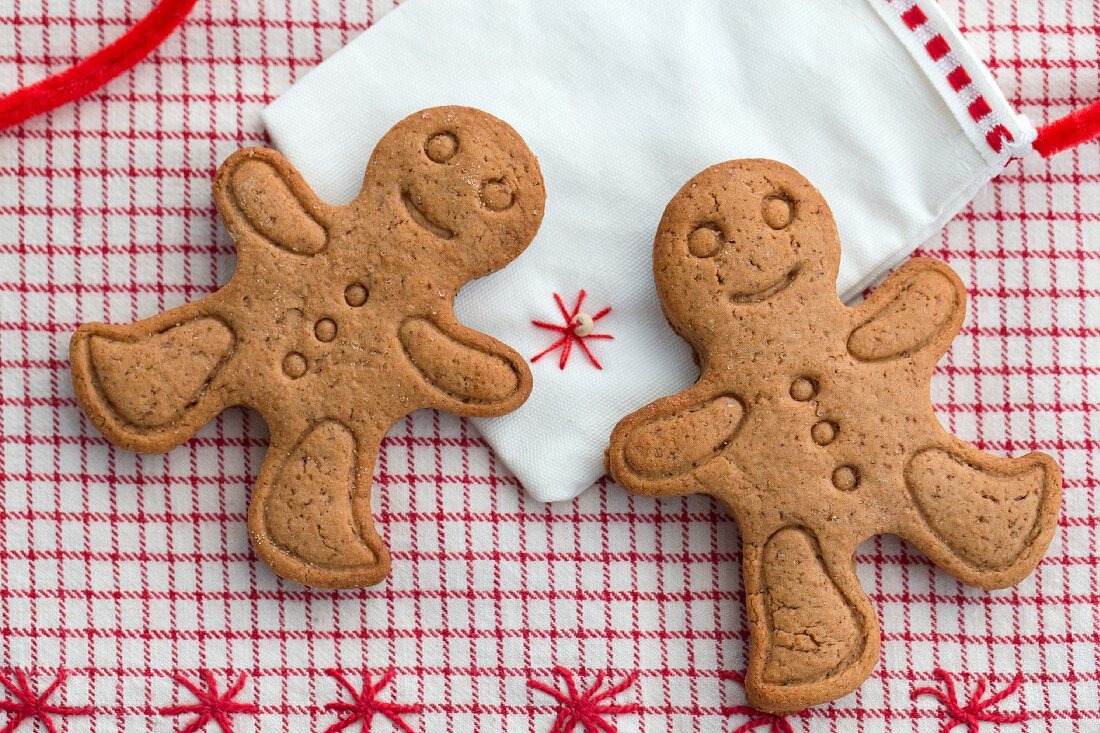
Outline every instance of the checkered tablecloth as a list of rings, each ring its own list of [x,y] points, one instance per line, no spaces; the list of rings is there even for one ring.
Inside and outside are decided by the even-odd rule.
[[[190,19],[144,63],[85,100],[0,134],[0,710],[0,725],[22,719],[20,730],[97,731],[320,731],[349,719],[371,731],[569,731],[571,721],[587,733],[742,730],[754,721],[778,731],[935,731],[969,710],[977,719],[1026,715],[1028,732],[1100,729],[1100,599],[1097,542],[1100,410],[1100,145],[1092,144],[1051,159],[1018,160],[922,251],[954,265],[968,285],[972,302],[963,333],[937,371],[933,387],[938,414],[950,430],[994,453],[1048,450],[1065,467],[1065,511],[1049,555],[1035,574],[1013,589],[991,593],[962,587],[897,538],[878,538],[861,547],[857,569],[883,624],[883,661],[857,694],[779,722],[749,715],[735,674],[744,668],[747,631],[740,590],[738,529],[718,506],[703,496],[657,502],[629,497],[606,478],[573,503],[548,506],[529,501],[468,423],[449,416],[419,412],[389,432],[376,471],[375,516],[393,551],[393,574],[376,588],[349,593],[312,590],[278,580],[249,550],[244,523],[248,490],[263,457],[268,432],[256,415],[231,410],[170,454],[141,457],[110,447],[77,409],[69,379],[67,342],[79,322],[129,322],[202,296],[228,280],[234,253],[214,215],[209,186],[218,162],[238,147],[265,143],[258,112],[273,97],[389,9],[390,2],[298,0],[200,1]],[[1039,124],[1100,96],[1100,5],[1090,0],[956,0],[945,3],[1014,103]],[[120,34],[151,7],[151,0],[0,0],[0,90],[10,90],[62,69]],[[598,682],[607,693],[587,722],[568,718],[571,683],[580,698]],[[1020,724],[983,722],[980,731],[1021,730]],[[912,694],[920,687],[946,692],[953,683],[955,698]]]

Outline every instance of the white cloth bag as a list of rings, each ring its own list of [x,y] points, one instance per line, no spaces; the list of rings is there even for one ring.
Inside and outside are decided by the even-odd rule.
[[[559,293],[570,312],[580,290],[588,292],[582,312],[612,308],[594,327],[614,338],[584,341],[603,369],[598,369],[575,344],[563,369],[559,350],[531,364],[535,385],[529,403],[508,416],[475,422],[532,497],[546,501],[570,499],[603,474],[603,454],[611,429],[621,417],[655,398],[687,387],[697,375],[688,346],[670,330],[662,316],[651,276],[651,240],[665,204],[688,178],[713,163],[740,157],[772,158],[795,166],[820,188],[834,211],[844,246],[839,289],[848,298],[901,262],[911,250],[942,227],[1011,158],[1029,150],[1035,130],[1014,114],[983,66],[933,0],[409,0],[303,78],[265,110],[264,119],[273,141],[323,197],[337,203],[355,196],[372,146],[393,123],[421,107],[466,104],[494,113],[517,129],[540,160],[548,195],[543,226],[528,251],[508,267],[463,289],[457,301],[458,317],[533,358],[563,335],[531,322],[564,323],[553,295]]]

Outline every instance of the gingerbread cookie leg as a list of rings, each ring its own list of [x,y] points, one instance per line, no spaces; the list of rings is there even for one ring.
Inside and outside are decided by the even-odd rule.
[[[374,528],[370,505],[372,474],[382,434],[358,435],[340,422],[325,420],[310,426],[291,442],[274,435],[250,502],[248,523],[252,544],[258,555],[279,575],[314,587],[353,588],[379,583],[389,572],[390,560],[388,550]]]
[[[659,400],[623,419],[616,427],[611,438],[607,461],[609,471],[623,487],[632,492],[653,497],[677,496],[705,491],[706,477],[712,471],[722,472],[722,467],[714,465],[737,434],[744,416],[744,407],[737,397],[705,384],[699,384],[688,390]],[[730,465],[722,461],[727,473]]]
[[[916,511],[900,534],[916,545],[938,565],[964,582],[984,588],[1002,588],[1018,582],[1036,567],[1049,544],[1058,521],[1061,498],[1061,476],[1059,466],[1046,454],[1033,453],[1017,458],[998,458],[984,453],[958,440],[946,440],[912,454],[905,465],[905,481]]]
[[[880,635],[877,619],[856,577],[850,552],[845,558],[838,552],[826,553],[812,530],[799,526],[787,526],[758,544],[746,538],[744,545],[743,574],[751,637],[745,688],[750,704],[762,710],[785,713],[831,700],[855,689],[866,679],[878,659]]]
[[[140,452],[166,451],[185,441],[229,404],[222,375],[236,348],[236,337],[228,324],[217,315],[217,294],[207,299],[130,325],[85,324],[74,334],[69,347],[75,393],[84,412],[113,443]]]

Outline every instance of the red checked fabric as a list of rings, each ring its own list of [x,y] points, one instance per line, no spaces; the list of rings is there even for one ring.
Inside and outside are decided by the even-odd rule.
[[[703,497],[657,502],[632,498],[605,480],[570,504],[529,503],[468,423],[427,412],[398,423],[384,443],[376,475],[375,515],[393,550],[393,576],[377,588],[356,592],[315,591],[279,581],[249,551],[244,523],[247,490],[261,462],[267,430],[255,415],[232,410],[170,454],[139,457],[110,447],[78,412],[69,383],[66,342],[78,323],[89,320],[130,321],[205,295],[228,278],[234,254],[215,217],[208,188],[218,162],[238,147],[265,143],[258,111],[293,81],[383,14],[390,2],[203,2],[151,58],[87,99],[0,134],[0,726],[18,722],[21,731],[324,731],[524,731],[532,733],[666,731],[939,731],[953,721],[976,730],[1071,731],[1100,726],[1098,554],[1100,411],[1100,145],[1093,143],[1045,162],[1036,155],[1015,163],[923,250],[950,262],[970,285],[971,307],[963,334],[937,371],[933,397],[948,428],[991,452],[1050,451],[1065,467],[1065,512],[1049,556],[1034,575],[1012,590],[989,593],[962,587],[896,538],[870,540],[859,553],[859,574],[883,620],[883,661],[859,692],[834,704],[777,720],[746,710],[737,674],[744,669],[747,633],[740,593],[737,528],[720,508]],[[1014,103],[1039,125],[1100,96],[1100,7],[1090,0],[955,0],[945,3]],[[7,91],[64,68],[118,36],[152,7],[148,0],[10,0],[0,3],[0,90]]]

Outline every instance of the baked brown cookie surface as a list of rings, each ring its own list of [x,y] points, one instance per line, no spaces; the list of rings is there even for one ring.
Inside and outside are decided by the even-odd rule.
[[[206,298],[128,326],[86,324],[73,336],[70,349],[75,389],[80,405],[98,428],[116,445],[142,452],[169,451],[228,406],[246,406],[259,411],[271,428],[270,446],[252,494],[248,522],[253,548],[278,575],[318,587],[355,587],[378,583],[389,573],[390,557],[372,522],[370,500],[373,469],[381,439],[392,423],[413,410],[430,407],[467,416],[501,415],[521,405],[531,390],[531,376],[523,358],[510,348],[457,322],[452,309],[453,297],[465,282],[504,267],[527,247],[541,223],[545,194],[537,161],[518,134],[501,120],[471,108],[441,107],[417,112],[391,128],[374,149],[359,197],[343,207],[321,202],[287,161],[269,149],[247,149],[234,154],[220,167],[214,186],[214,201],[238,249],[237,268],[228,285]]]
[[[842,305],[834,291],[841,250],[832,216],[821,194],[795,170],[773,161],[743,160],[712,166],[689,181],[667,206],[654,243],[654,276],[668,321],[694,348],[702,371],[694,387],[650,404],[622,420],[613,432],[608,458],[610,472],[625,489],[654,498],[703,492],[722,501],[737,518],[743,540],[743,580],[751,637],[745,685],[750,703],[763,710],[784,713],[838,698],[860,685],[870,675],[879,655],[879,626],[854,570],[854,551],[863,540],[883,532],[900,535],[961,581],[984,588],[999,588],[1018,582],[1036,566],[1050,542],[1060,510],[1061,471],[1051,457],[1037,452],[1012,460],[988,455],[948,434],[935,418],[928,390],[934,367],[960,329],[965,313],[965,290],[956,273],[940,262],[916,258],[897,271],[867,300],[853,309]]]

